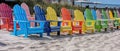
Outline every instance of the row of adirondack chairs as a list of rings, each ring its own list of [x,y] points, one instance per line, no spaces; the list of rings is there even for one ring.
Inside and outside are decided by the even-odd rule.
[[[51,7],[47,7],[46,12],[47,10],[47,14],[45,16],[45,13],[43,9],[38,5],[36,5],[34,6],[34,10],[35,16],[33,16],[30,14],[29,7],[26,5],[28,4],[22,3],[21,6],[17,4],[13,7],[13,9],[8,6],[7,4],[3,3],[1,3],[0,6],[0,20],[2,20],[1,24],[0,25],[1,29],[2,29],[6,28],[9,32],[9,30],[13,30],[12,35],[18,36],[22,35],[26,38],[29,36],[27,35],[34,34],[39,34],[41,38],[43,35],[43,33],[47,33],[48,36],[52,35],[49,33],[53,32],[57,32],[57,35],[60,35],[61,32],[68,32],[68,34],[72,34],[78,32],[80,33],[78,34],[83,34],[87,32],[87,31],[91,31],[93,34],[96,30],[100,32],[101,32],[102,28],[103,29],[106,31],[111,28],[119,28],[120,24],[120,10],[115,10],[112,12],[111,10],[107,9],[103,10],[105,9],[99,10],[101,9],[92,9],[86,8],[84,12],[84,14],[79,10],[74,10],[74,19],[72,19],[71,14],[69,10],[63,7],[62,9],[61,7],[61,15],[62,19],[61,21],[57,21],[59,20],[56,14],[56,11]],[[114,12],[114,16],[113,14]]]

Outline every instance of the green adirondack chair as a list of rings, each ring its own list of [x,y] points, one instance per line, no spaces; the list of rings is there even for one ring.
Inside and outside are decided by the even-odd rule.
[[[101,25],[103,29],[105,29],[106,32],[108,28],[108,18],[106,13],[104,9],[102,9],[102,14]]]
[[[90,9],[86,8],[84,14],[85,19],[86,17],[86,23],[85,23],[87,27],[86,30],[91,30],[93,34],[95,31],[95,20],[94,20]]]

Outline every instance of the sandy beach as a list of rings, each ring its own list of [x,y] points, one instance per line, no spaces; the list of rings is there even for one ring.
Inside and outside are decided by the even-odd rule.
[[[115,32],[103,33],[88,34],[82,35],[72,34],[74,35],[58,36],[53,36],[49,37],[45,36],[43,38],[39,38],[39,36],[38,35],[34,35],[28,36],[30,37],[26,39],[22,37],[24,36],[17,37],[13,36],[10,35],[10,32],[0,30],[0,51],[120,51],[120,30],[116,30]]]

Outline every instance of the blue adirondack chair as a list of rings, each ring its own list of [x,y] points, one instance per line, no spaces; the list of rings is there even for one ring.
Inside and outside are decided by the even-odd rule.
[[[95,9],[91,9],[92,15],[95,21],[96,21],[95,25],[95,29],[97,29],[97,31],[101,32],[101,22],[97,16],[97,13]]]
[[[61,22],[59,21],[50,20],[46,20],[45,15],[45,13],[42,8],[40,8],[37,4],[35,7],[34,5],[35,16],[35,20],[42,21],[42,20],[47,21],[45,24],[46,29],[44,29],[46,33],[47,31],[47,36],[50,36],[50,32],[57,32],[57,35],[60,35],[60,28]],[[50,22],[58,22],[58,26],[50,26]],[[36,26],[39,24],[35,23],[35,27]]]
[[[36,20],[32,21],[28,21],[26,14],[26,13],[23,8],[21,8],[17,3],[13,8],[13,12],[15,20],[14,18],[14,28],[12,36],[13,35],[17,36],[24,35],[25,39],[26,37],[27,39],[28,35],[33,34],[39,34],[41,38],[43,34],[42,33],[44,32],[45,26],[44,28],[45,22],[46,21],[34,21]],[[34,27],[30,27],[30,22],[36,22],[40,24],[40,26]],[[20,29],[17,29],[16,24],[18,23],[20,27]]]

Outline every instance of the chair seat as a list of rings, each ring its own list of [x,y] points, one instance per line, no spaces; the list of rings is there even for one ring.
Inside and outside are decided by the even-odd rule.
[[[45,28],[35,27],[29,27],[28,30],[31,31],[39,31],[44,29]]]
[[[60,26],[51,26],[50,28],[51,30],[49,31],[53,32],[60,31]]]

